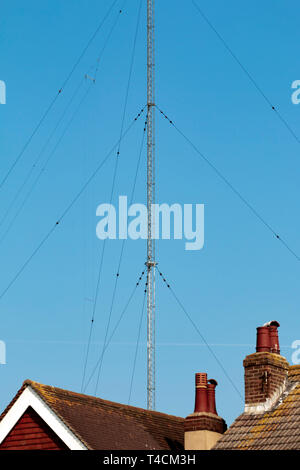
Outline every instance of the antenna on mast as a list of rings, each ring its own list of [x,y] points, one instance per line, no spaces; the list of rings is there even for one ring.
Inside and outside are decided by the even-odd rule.
[[[155,241],[153,236],[154,224],[152,221],[152,205],[155,201],[155,114],[155,79],[154,28],[154,6],[155,0],[147,0],[147,259],[146,263],[147,269],[147,409],[151,410],[155,410],[155,268],[156,264],[155,259]]]

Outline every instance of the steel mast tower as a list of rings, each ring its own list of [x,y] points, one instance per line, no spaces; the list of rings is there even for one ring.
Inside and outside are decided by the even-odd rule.
[[[155,259],[154,221],[152,221],[152,205],[155,201],[155,70],[154,37],[154,6],[155,0],[147,0],[147,211],[147,259],[146,263],[147,269],[147,407],[150,411],[155,409],[155,268],[156,264]]]

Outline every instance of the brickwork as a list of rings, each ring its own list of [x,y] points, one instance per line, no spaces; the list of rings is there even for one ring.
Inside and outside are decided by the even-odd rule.
[[[272,397],[284,384],[288,373],[289,365],[286,359],[280,355],[267,352],[260,352],[249,355],[244,359],[245,377],[245,403],[246,405],[266,402],[267,397],[268,398]]]
[[[33,409],[29,407],[0,445],[0,450],[67,450],[68,448],[46,423],[42,419]]]
[[[194,413],[188,416],[185,420],[184,425],[184,432],[193,431],[197,431],[204,430],[211,431],[222,434],[226,431],[227,427],[226,423],[221,417],[214,415],[210,413]]]

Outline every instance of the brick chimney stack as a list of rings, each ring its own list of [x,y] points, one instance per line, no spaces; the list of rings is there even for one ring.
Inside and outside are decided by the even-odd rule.
[[[280,355],[280,351],[278,335],[278,327],[281,325],[276,321],[271,321],[257,328],[257,334],[256,353],[247,356],[244,360],[245,378],[245,412],[252,414],[262,413],[270,409],[276,402],[286,386],[289,365],[286,359]]]
[[[213,379],[207,380],[207,373],[197,373],[195,376],[195,383],[196,387],[195,394],[195,405],[194,412],[185,419],[184,427],[185,433],[185,450],[210,450],[216,443],[225,431],[227,428],[225,421],[219,417],[216,410],[215,397],[215,389],[218,383]]]

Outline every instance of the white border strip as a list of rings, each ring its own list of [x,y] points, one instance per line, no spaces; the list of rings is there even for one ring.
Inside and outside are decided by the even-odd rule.
[[[87,450],[87,448],[62,421],[29,385],[28,385],[7,413],[0,423],[0,445],[30,405],[36,412],[54,432],[66,445],[71,450]]]

